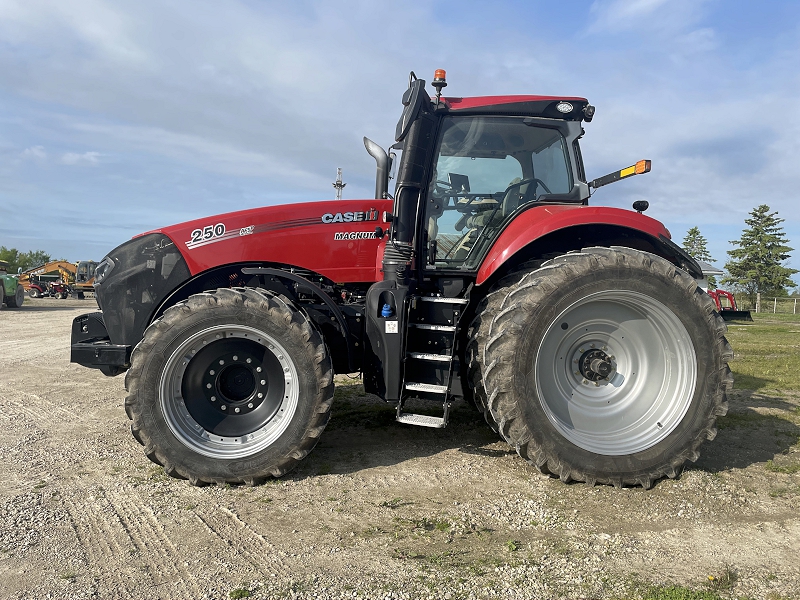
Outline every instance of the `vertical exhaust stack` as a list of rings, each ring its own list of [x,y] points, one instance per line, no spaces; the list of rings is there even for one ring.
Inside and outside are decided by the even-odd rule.
[[[375,195],[375,199],[383,199],[387,198],[388,188],[389,164],[389,158],[385,150],[380,146],[365,136],[363,139],[367,152],[375,159],[377,165]]]

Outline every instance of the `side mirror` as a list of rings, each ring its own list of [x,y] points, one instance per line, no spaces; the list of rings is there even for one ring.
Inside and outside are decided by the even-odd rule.
[[[430,104],[430,100],[424,88],[426,82],[420,79],[416,79],[412,72],[412,77],[409,87],[403,95],[402,102],[404,109],[400,119],[397,124],[396,129],[395,139],[398,143],[405,138],[412,124],[418,117],[423,107],[426,103]]]
[[[651,160],[640,160],[634,165],[620,170],[594,180],[589,183],[590,187],[595,189],[634,175],[650,172],[651,168]]]

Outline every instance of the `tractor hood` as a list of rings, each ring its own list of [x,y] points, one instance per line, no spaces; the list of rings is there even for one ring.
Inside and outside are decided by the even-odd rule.
[[[363,200],[329,201],[264,207],[222,214],[186,222],[140,234],[160,233],[169,236],[183,257],[192,276],[221,265],[244,262],[263,263],[267,256],[270,263],[310,270],[339,283],[375,281],[378,249],[381,240],[375,237],[375,227],[387,228],[384,213],[391,210],[391,200]]]

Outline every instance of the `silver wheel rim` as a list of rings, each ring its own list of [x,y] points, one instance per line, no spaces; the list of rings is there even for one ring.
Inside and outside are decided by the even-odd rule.
[[[213,458],[232,459],[250,456],[270,446],[286,431],[297,409],[299,393],[296,367],[283,346],[272,337],[260,330],[242,325],[221,325],[202,330],[186,339],[169,357],[162,372],[159,391],[161,409],[169,428],[179,441],[197,453]],[[260,428],[247,434],[234,437],[225,437],[208,432],[189,413],[182,394],[183,375],[195,354],[207,345],[224,338],[240,338],[256,342],[272,353],[282,367],[285,387],[282,401],[274,416]]]
[[[626,289],[591,294],[568,307],[551,324],[540,343],[534,367],[535,382],[540,403],[552,425],[570,442],[581,448],[602,455],[628,455],[648,449],[666,438],[678,426],[690,406],[697,380],[696,356],[690,336],[678,316],[661,303],[646,295]],[[612,372],[597,381],[587,379],[585,370],[581,370],[582,358],[595,349],[607,356]],[[589,377],[600,377],[589,370]]]

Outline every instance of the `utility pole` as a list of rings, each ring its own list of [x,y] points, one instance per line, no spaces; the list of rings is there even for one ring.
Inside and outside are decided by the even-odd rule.
[[[337,167],[337,177],[336,181],[332,184],[336,191],[336,200],[342,200],[342,194],[343,188],[347,185],[342,180],[342,169]]]

